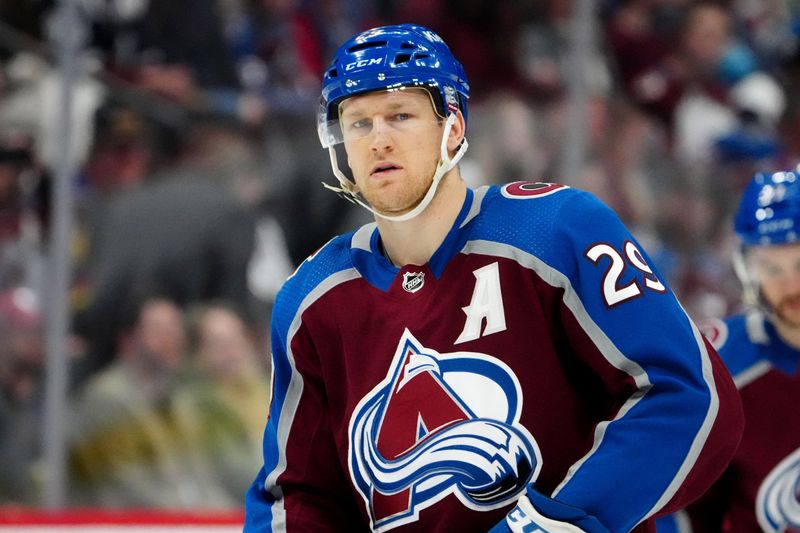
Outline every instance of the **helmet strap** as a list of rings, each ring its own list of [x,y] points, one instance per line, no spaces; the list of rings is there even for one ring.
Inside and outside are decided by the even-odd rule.
[[[762,295],[758,281],[752,276],[746,264],[746,252],[744,246],[739,246],[732,255],[732,261],[734,270],[741,283],[743,290],[742,300],[746,307],[761,312],[771,323],[782,322],[775,310],[767,300]]]
[[[743,291],[743,300],[746,306],[753,307],[761,307],[761,299],[759,296],[760,291],[757,282],[750,273],[746,265],[746,262],[744,246],[739,246],[732,255],[732,264],[735,272],[741,283]]]
[[[394,216],[381,213],[370,206],[366,202],[356,190],[356,184],[345,176],[339,166],[335,148],[330,145],[329,152],[333,172],[339,183],[339,187],[333,186],[323,182],[324,187],[335,192],[346,199],[363,207],[377,216],[392,222],[400,222],[412,219],[419,215],[432,201],[441,180],[445,174],[454,168],[466,152],[468,145],[466,138],[463,139],[456,153],[450,158],[447,146],[450,131],[456,119],[456,113],[450,113],[445,124],[440,149],[440,159],[433,177],[432,182],[420,203],[410,211],[401,215]]]

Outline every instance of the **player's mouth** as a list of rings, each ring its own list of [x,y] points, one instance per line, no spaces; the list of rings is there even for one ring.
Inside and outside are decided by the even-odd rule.
[[[800,312],[800,295],[794,295],[790,296],[782,298],[784,299],[780,302],[780,306],[790,310],[794,312]]]
[[[400,170],[404,167],[388,162],[382,162],[373,166],[370,172],[370,176],[375,177],[382,177],[387,176],[391,174],[396,171]]]
[[[782,299],[779,303],[776,309],[776,314],[785,322],[796,326],[800,326],[800,297],[794,296],[790,296]]]

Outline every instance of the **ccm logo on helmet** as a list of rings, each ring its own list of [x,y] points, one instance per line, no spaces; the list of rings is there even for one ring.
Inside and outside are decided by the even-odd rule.
[[[349,71],[357,67],[359,68],[371,65],[377,65],[381,63],[383,58],[374,58],[372,59],[364,59],[360,60],[350,63],[345,66],[345,70]]]

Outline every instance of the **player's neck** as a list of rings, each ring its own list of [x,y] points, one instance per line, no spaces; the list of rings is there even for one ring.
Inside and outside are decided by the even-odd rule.
[[[466,195],[466,186],[461,177],[457,166],[443,178],[431,203],[415,218],[402,222],[393,222],[377,217],[377,222],[385,252],[390,260],[397,266],[426,264],[445,239],[461,209]]]

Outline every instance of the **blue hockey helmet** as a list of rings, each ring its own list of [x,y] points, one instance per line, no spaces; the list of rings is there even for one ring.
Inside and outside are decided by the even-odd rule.
[[[459,109],[467,121],[467,100],[470,90],[464,69],[445,43],[435,32],[422,26],[409,24],[382,26],[356,35],[341,46],[323,77],[321,102],[318,118],[318,130],[322,146],[328,148],[342,141],[338,133],[338,105],[349,97],[368,92],[413,87],[425,89],[430,93],[437,113],[444,118]]]
[[[743,287],[743,299],[746,305],[759,309],[772,321],[780,319],[771,303],[765,299],[761,290],[759,276],[748,260],[748,247],[779,245],[800,242],[800,165],[795,170],[755,174],[744,191],[734,222],[734,229],[742,245],[733,253],[733,267]]]
[[[734,228],[743,246],[783,244],[800,241],[800,173],[796,170],[770,173],[756,173],[744,191],[734,222]]]

